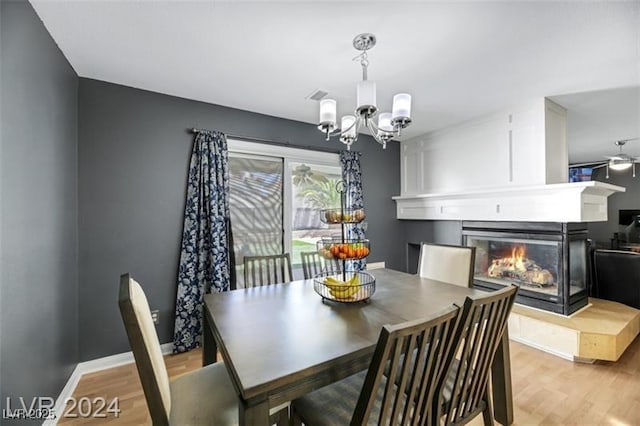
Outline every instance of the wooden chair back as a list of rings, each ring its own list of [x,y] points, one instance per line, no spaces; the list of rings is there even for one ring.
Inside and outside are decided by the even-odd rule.
[[[284,254],[263,256],[244,256],[244,284],[246,288],[292,281],[293,277],[289,253]]]
[[[328,259],[321,257],[318,252],[300,252],[302,263],[304,279],[310,279],[324,272],[342,272],[341,263],[338,259]]]
[[[120,279],[119,300],[119,306],[129,341],[132,350],[152,421],[154,425],[168,425],[171,408],[171,397],[169,377],[163,357],[159,341],[146,297],[140,285],[127,274],[123,274]]]
[[[448,353],[452,348],[453,337],[455,333],[459,310],[455,305],[426,319],[413,321],[391,326],[384,326],[382,330],[351,421],[352,425],[376,424],[385,425],[430,424],[432,419],[432,404],[438,382],[442,380],[447,370],[446,362]],[[377,403],[381,403],[378,418],[370,418],[373,410]]]
[[[420,277],[432,279],[469,288],[473,287],[473,275],[475,259],[475,247],[470,247],[425,243],[421,243],[421,248],[418,269],[418,273]]]
[[[487,388],[490,369],[497,349],[507,325],[507,321],[519,287],[511,286],[482,296],[467,297],[461,313],[457,329],[454,337],[455,347],[449,354],[447,362],[449,369],[446,380],[441,383],[438,392],[439,396],[434,405],[434,410],[442,410],[437,418],[444,421],[445,425],[466,423],[481,412],[483,412],[485,424],[493,424],[492,406]]]

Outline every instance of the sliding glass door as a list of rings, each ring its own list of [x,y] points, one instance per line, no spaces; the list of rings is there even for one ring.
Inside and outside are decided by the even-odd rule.
[[[302,278],[300,252],[316,250],[316,241],[323,236],[339,235],[341,228],[330,227],[320,221],[320,210],[326,208],[337,208],[341,203],[335,188],[341,176],[338,155],[306,150],[229,140],[230,209],[236,259],[237,287],[243,289],[243,256],[268,255],[290,252],[295,278]]]
[[[279,158],[233,153],[229,157],[230,191],[230,210],[236,263],[237,279],[238,288],[243,287],[243,265],[244,256],[260,256],[283,253],[284,249],[283,222],[283,159]]]

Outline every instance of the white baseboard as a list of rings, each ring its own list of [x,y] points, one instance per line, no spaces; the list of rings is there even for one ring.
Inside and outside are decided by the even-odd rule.
[[[67,399],[71,397],[76,387],[80,380],[82,373],[80,373],[79,364],[77,364],[72,373],[64,387],[56,400],[54,408],[55,415],[55,419],[51,420],[46,420],[43,424],[43,426],[50,426],[57,425],[58,420],[62,417],[66,404]]]
[[[77,364],[66,384],[60,393],[56,401],[54,409],[55,410],[56,420],[46,420],[42,426],[53,426],[57,424],[57,419],[62,418],[66,404],[67,399],[71,397],[76,387],[83,375],[128,364],[135,362],[133,354],[130,350],[129,352],[122,353],[83,362]],[[161,345],[161,350],[163,355],[172,353],[174,343],[170,342]]]
[[[366,270],[370,270],[381,269],[385,268],[385,261],[381,262],[367,263],[366,268]]]
[[[87,374],[131,363],[135,361],[132,352],[127,352],[79,363],[77,368],[81,369],[81,375]],[[162,354],[165,355],[171,353],[173,348],[173,343],[172,342],[161,345]]]

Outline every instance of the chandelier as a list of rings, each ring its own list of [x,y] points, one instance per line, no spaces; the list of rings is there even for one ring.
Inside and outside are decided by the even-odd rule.
[[[326,134],[326,140],[338,136],[341,142],[347,145],[348,151],[356,140],[361,129],[365,127],[369,129],[373,138],[385,148],[388,140],[400,136],[402,130],[411,123],[411,95],[404,93],[396,94],[393,98],[392,112],[382,112],[378,114],[378,108],[376,104],[376,83],[367,79],[367,71],[369,64],[367,52],[376,45],[376,36],[367,32],[356,36],[353,41],[353,47],[361,53],[352,60],[359,60],[362,68],[362,80],[357,85],[357,105],[354,115],[346,115],[341,118],[340,127],[337,126],[337,104],[335,99],[321,99],[320,104],[320,117],[318,129]],[[377,114],[377,124],[375,120]]]

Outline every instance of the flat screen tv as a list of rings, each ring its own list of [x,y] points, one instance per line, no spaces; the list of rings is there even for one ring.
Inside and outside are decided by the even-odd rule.
[[[591,181],[593,169],[590,167],[573,167],[569,169],[569,182],[578,182]]]
[[[623,226],[627,226],[631,224],[633,221],[635,216],[636,216],[640,215],[640,209],[626,209],[624,210],[619,210],[619,225]]]

